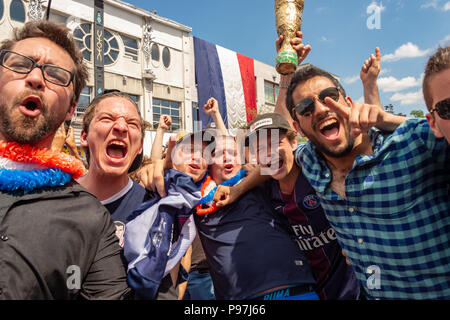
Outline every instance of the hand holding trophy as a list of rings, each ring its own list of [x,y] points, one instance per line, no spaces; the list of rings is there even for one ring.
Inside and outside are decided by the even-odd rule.
[[[278,35],[283,35],[284,39],[282,46],[276,58],[276,69],[280,74],[285,75],[293,73],[296,70],[298,58],[296,51],[291,46],[290,41],[296,36],[296,32],[301,29],[302,19],[302,15],[304,7],[304,0],[275,0],[275,6],[276,26]]]

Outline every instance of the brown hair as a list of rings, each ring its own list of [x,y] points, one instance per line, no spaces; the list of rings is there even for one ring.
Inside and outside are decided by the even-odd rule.
[[[439,47],[434,55],[431,56],[428,61],[425,70],[425,75],[423,81],[423,91],[424,99],[426,103],[428,110],[433,109],[431,96],[430,92],[429,81],[432,76],[438,73],[450,68],[450,46],[443,48]]]
[[[10,50],[19,41],[30,38],[46,38],[63,48],[71,57],[75,65],[73,72],[74,76],[73,85],[74,83],[74,95],[71,101],[71,105],[78,101],[81,91],[86,85],[88,78],[88,73],[87,68],[83,61],[83,57],[77,45],[72,36],[71,30],[64,25],[56,22],[39,20],[41,21],[32,21],[24,24],[22,28],[15,28],[14,30],[12,39],[7,39],[1,42],[0,46],[0,50]]]
[[[116,90],[111,90],[110,92],[99,95],[94,98],[86,110],[83,117],[82,129],[87,135],[89,131],[90,122],[91,123],[96,113],[97,108],[101,101],[105,100],[105,99],[113,97],[125,99],[130,102],[135,106],[139,116],[141,128],[141,139],[143,140],[145,136],[145,131],[149,123],[145,121],[140,114],[139,108],[137,106],[134,100],[127,94],[123,92]],[[88,164],[90,159],[89,152],[89,147],[83,147],[86,157]]]
[[[100,104],[100,102],[108,98],[114,97],[126,99],[130,102],[135,106],[139,116],[140,120],[142,137],[144,137],[146,128],[149,123],[145,121],[140,114],[139,108],[137,106],[134,100],[127,94],[123,92],[117,91],[113,92],[109,92],[105,94],[102,94],[94,98],[86,110],[83,117],[83,131],[87,133],[89,132],[89,128],[90,124],[96,113],[98,105]]]
[[[288,130],[286,131],[286,135],[287,139],[291,142],[293,141],[297,142],[297,132],[294,130]]]

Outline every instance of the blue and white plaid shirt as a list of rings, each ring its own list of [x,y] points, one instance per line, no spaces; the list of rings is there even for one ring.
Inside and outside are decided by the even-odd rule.
[[[360,282],[365,289],[369,299],[450,299],[450,202],[449,191],[450,171],[448,166],[450,158],[450,147],[444,139],[436,139],[425,120],[412,119],[405,122],[393,133],[388,135],[372,129],[369,134],[374,153],[369,156],[357,156],[345,182],[346,199],[342,198],[329,187],[333,175],[324,158],[310,142],[298,148],[295,154],[296,162],[303,167],[304,173],[316,191],[328,219],[335,230],[339,241],[351,263]]]

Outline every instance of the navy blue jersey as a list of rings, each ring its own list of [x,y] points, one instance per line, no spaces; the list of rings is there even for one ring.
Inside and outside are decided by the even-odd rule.
[[[300,172],[293,190],[292,194],[283,194],[281,193],[278,181],[272,179],[267,182],[267,188],[272,191],[272,204],[277,212],[281,215],[287,217],[296,236],[296,241],[300,249],[304,252],[310,263],[317,280],[316,292],[321,299],[356,299],[359,293],[359,285],[355,275],[351,266],[347,264],[343,255],[334,230],[330,225],[321,206],[314,190],[302,172]]]
[[[127,218],[137,207],[150,198],[148,191],[136,182],[130,179],[128,184],[125,188],[115,195],[101,202],[107,209],[110,213],[113,221],[119,221],[125,224],[128,222]]]
[[[119,239],[119,243],[123,248],[124,242],[124,234],[126,226],[125,225],[128,221],[128,217],[132,214],[134,210],[144,202],[150,199],[150,193],[144,188],[136,182],[131,179],[129,179],[127,186],[111,197],[101,202],[110,213],[116,227],[116,234]]]
[[[211,276],[214,284],[216,297],[220,300],[241,299],[247,299],[263,291],[284,285],[314,285],[315,281],[310,267],[305,256],[292,239],[287,220],[273,210],[270,201],[270,195],[260,186],[243,195],[236,202],[207,215],[200,215],[194,214],[197,228],[210,269]]]

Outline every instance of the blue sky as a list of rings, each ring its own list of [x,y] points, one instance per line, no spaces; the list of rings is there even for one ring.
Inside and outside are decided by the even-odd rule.
[[[348,94],[355,101],[362,101],[363,94],[359,74],[363,62],[379,45],[382,55],[382,71],[378,81],[382,105],[393,104],[395,112],[401,112],[408,115],[412,109],[426,110],[421,91],[421,79],[428,56],[432,54],[439,44],[443,45],[450,44],[450,0],[444,0],[305,0],[302,30],[304,34],[304,43],[312,45],[312,51],[306,61],[325,69],[339,76]],[[222,46],[268,64],[274,65],[276,32],[273,0],[161,0],[154,1],[144,0],[125,0],[130,3],[150,11],[156,10],[158,14],[188,26],[192,28],[192,35]]]

